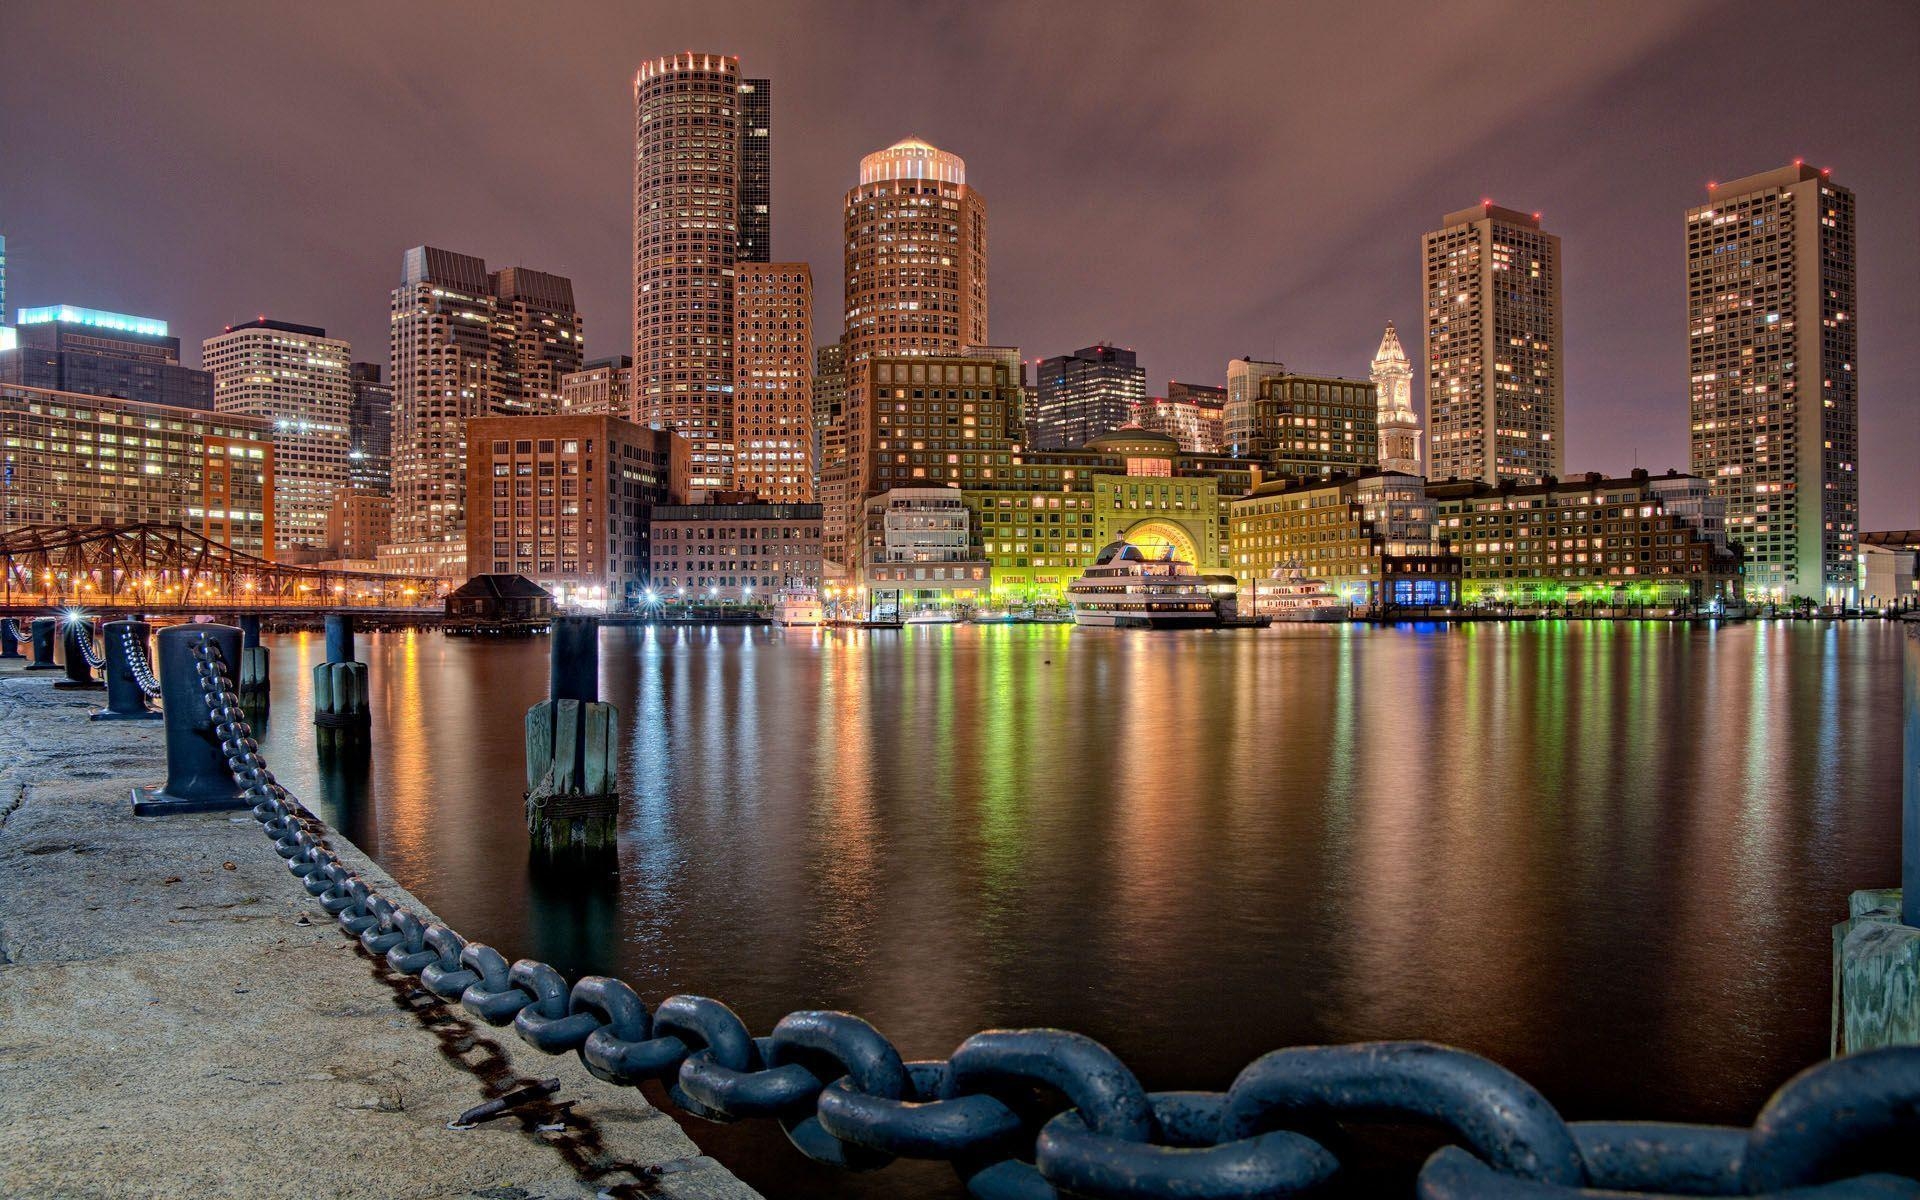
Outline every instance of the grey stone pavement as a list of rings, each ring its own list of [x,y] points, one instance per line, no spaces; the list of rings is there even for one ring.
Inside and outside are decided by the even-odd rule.
[[[482,1197],[494,1200],[611,1196],[703,1200],[749,1200],[756,1194],[707,1157],[638,1091],[594,1080],[572,1056],[548,1057],[423,992],[359,950],[300,888],[247,813],[135,818],[128,788],[164,777],[160,723],[88,722],[101,694],[56,692],[49,676],[0,662],[0,1197]],[[543,1077],[561,1081],[550,1101],[463,1131],[446,1127],[458,1112]],[[383,893],[425,915],[427,910],[337,834],[332,845]]]

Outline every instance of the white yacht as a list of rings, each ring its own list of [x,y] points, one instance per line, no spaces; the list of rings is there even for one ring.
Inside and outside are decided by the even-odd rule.
[[[1221,626],[1223,617],[1212,585],[1189,563],[1173,558],[1171,546],[1162,559],[1150,560],[1138,548],[1122,539],[1102,548],[1092,565],[1066,589],[1076,625],[1128,628],[1213,628]]]
[[[782,626],[800,627],[821,625],[824,621],[824,610],[817,596],[809,592],[794,591],[781,594],[775,610],[774,622]]]
[[[1290,622],[1319,622],[1345,620],[1349,615],[1348,607],[1323,580],[1308,576],[1298,561],[1286,561],[1275,566],[1266,582],[1257,583],[1253,593],[1255,615]]]

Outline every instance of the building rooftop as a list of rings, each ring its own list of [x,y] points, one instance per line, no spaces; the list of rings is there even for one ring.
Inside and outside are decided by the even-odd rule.
[[[143,336],[168,337],[168,324],[164,320],[68,305],[53,305],[33,308],[24,308],[17,311],[16,324],[20,326],[51,323],[74,324]]]

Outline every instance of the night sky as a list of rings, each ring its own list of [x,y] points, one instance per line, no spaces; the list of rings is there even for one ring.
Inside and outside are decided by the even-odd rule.
[[[1564,239],[1569,470],[1687,467],[1683,215],[1706,185],[1807,158],[1859,193],[1863,528],[1920,527],[1912,336],[1920,319],[1919,4],[1895,3],[1004,4],[274,3],[167,4],[0,3],[0,230],[9,245],[9,307],[65,302],[165,317],[190,348],[225,324],[264,315],[324,326],[384,364],[387,301],[405,248],[422,242],[573,277],[593,355],[630,352],[631,77],[642,58],[688,48],[740,54],[744,72],[774,80],[774,255],[814,264],[820,341],[838,331],[841,202],[862,154],[914,133],[962,155],[989,208],[991,336],[1038,358],[1102,340],[1135,347],[1157,394],[1169,378],[1221,383],[1229,356],[1275,357],[1303,370],[1362,376],[1388,318],[1419,354],[1419,234],[1482,197],[1531,212]]]

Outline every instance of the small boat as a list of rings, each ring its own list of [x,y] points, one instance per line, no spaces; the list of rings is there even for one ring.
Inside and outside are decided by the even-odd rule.
[[[907,624],[921,625],[930,624],[953,624],[958,619],[950,609],[928,608],[913,612],[905,618]]]
[[[811,593],[795,591],[781,594],[775,610],[774,621],[781,626],[796,627],[818,626],[824,623],[824,610],[817,596]]]
[[[1122,539],[1103,548],[1083,574],[1066,587],[1074,621],[1077,625],[1154,629],[1181,628],[1219,628],[1224,621],[1214,586],[1189,563],[1173,558],[1171,546],[1161,559],[1149,560],[1139,548]]]
[[[1258,584],[1254,590],[1255,601],[1253,607],[1256,615],[1287,622],[1322,622],[1346,620],[1350,614],[1349,607],[1322,580],[1309,576],[1297,561],[1287,561],[1276,565],[1265,583]]]

